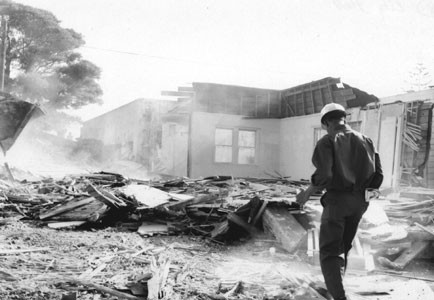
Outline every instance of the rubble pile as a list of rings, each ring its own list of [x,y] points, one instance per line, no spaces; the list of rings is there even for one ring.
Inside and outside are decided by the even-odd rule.
[[[177,237],[177,241],[171,240],[140,239],[136,233],[118,232],[110,228],[99,231],[97,239],[93,231],[58,231],[54,235],[47,227],[31,228],[23,224],[19,225],[15,223],[4,226],[0,238],[4,249],[0,249],[0,299],[60,299],[59,295],[64,295],[65,299],[84,299],[88,300],[101,299],[145,299],[151,295],[164,293],[165,299],[188,299],[202,286],[202,290],[218,285],[218,280],[210,276],[204,277],[206,269],[213,269],[215,264],[219,259],[219,249],[215,245],[211,246],[191,238],[185,239]],[[178,298],[170,296],[174,293],[178,294]],[[74,298],[66,298],[69,295],[74,295]],[[216,259],[205,259],[209,256]]]
[[[364,218],[358,233],[361,243],[368,255],[372,255],[379,268],[383,271],[400,272],[405,270],[412,260],[418,257],[432,259],[432,242],[434,239],[434,220],[432,213],[434,210],[434,191],[421,188],[406,188],[396,193],[392,193],[385,196],[382,200],[371,203],[370,207]],[[371,269],[375,266],[372,264]]]
[[[229,219],[240,225],[240,217],[253,227],[257,225],[266,206],[269,202],[284,203],[289,206],[294,205],[295,195],[300,187],[305,186],[305,182],[290,181],[283,179],[243,179],[224,176],[216,176],[198,180],[183,178],[155,181],[145,181],[128,179],[119,174],[102,172],[90,174],[84,174],[66,177],[61,180],[48,179],[39,181],[12,183],[5,181],[0,181],[0,204],[2,208],[2,222],[6,223],[10,219],[33,220],[53,228],[64,228],[81,226],[94,227],[120,226],[126,229],[135,230],[144,235],[180,233],[181,232],[217,236],[226,232],[228,225],[223,223]],[[220,233],[212,232],[216,227],[220,228]],[[256,197],[261,193],[261,198]]]
[[[118,174],[100,172],[71,176],[58,180],[49,179],[40,181],[15,183],[1,181],[1,196],[0,200],[2,229],[0,237],[3,246],[0,250],[0,279],[4,284],[0,290],[1,297],[5,299],[18,299],[31,298],[50,299],[50,293],[62,291],[64,299],[78,296],[82,299],[99,299],[100,294],[123,299],[243,299],[241,290],[255,292],[248,283],[222,281],[209,271],[225,261],[218,246],[224,241],[252,234],[260,234],[261,217],[268,205],[290,209],[295,195],[304,182],[291,182],[284,179],[268,180],[213,177],[197,180],[191,180],[186,178],[147,182],[127,179]],[[295,288],[295,278],[287,295],[316,293],[307,286]],[[186,243],[182,235],[168,241],[172,233],[185,233]],[[262,252],[269,256],[268,241]],[[98,239],[94,238],[94,230],[98,230]],[[151,238],[141,240],[137,234]],[[218,243],[208,244],[207,239]],[[57,229],[55,234],[48,228]]]
[[[227,242],[245,240],[250,237],[263,242],[263,248],[257,252],[275,260],[281,255],[287,260],[289,256],[298,261],[309,262],[315,266],[319,264],[319,225],[322,208],[319,200],[322,195],[316,195],[301,209],[295,202],[295,196],[309,182],[289,180],[285,178],[235,178],[228,176],[214,176],[202,179],[174,178],[147,181],[131,179],[115,173],[100,172],[96,173],[72,175],[59,180],[50,179],[18,182],[0,181],[0,239],[3,245],[0,249],[0,295],[4,298],[15,291],[33,291],[42,283],[54,290],[69,291],[82,299],[106,299],[96,295],[105,295],[121,299],[255,299],[254,294],[262,295],[259,299],[302,299],[310,297],[321,298],[320,291],[309,270],[298,276],[273,268],[274,273],[287,281],[286,288],[269,283],[261,285],[253,276],[244,275],[243,279],[237,279],[241,274],[226,269],[218,276],[208,271],[226,264],[220,252]],[[386,195],[372,202],[362,221],[351,252],[349,270],[360,272],[377,272],[406,276],[406,268],[414,258],[426,255],[434,238],[433,219],[429,216],[434,206],[429,191],[423,191],[423,198],[415,190],[397,195]],[[50,293],[48,288],[41,291],[41,299],[49,299],[42,293]],[[99,239],[93,238],[96,231]]]

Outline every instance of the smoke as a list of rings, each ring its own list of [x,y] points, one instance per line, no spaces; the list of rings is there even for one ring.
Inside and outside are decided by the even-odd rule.
[[[60,178],[70,175],[84,173],[103,171],[117,173],[127,177],[145,180],[149,178],[146,166],[137,162],[113,156],[118,149],[112,149],[114,145],[105,145],[97,139],[79,139],[77,127],[81,127],[82,123],[78,117],[73,117],[64,112],[49,109],[45,111],[45,115],[31,120],[23,130],[10,150],[0,163],[7,162],[11,168],[14,177],[18,180],[37,180],[48,177],[55,178]],[[0,175],[6,179],[5,169]]]
[[[45,125],[42,120],[31,120],[24,129],[12,147],[7,153],[5,158],[11,168],[15,179],[20,180],[25,180],[40,179],[46,177],[60,178],[72,173],[81,173],[86,170],[87,166],[72,160],[70,154],[76,142],[74,140],[68,139],[48,131],[44,130]],[[45,115],[40,118],[45,118]]]
[[[17,138],[14,144],[2,160],[7,161],[12,170],[14,176],[17,180],[30,179],[39,179],[45,177],[51,177],[58,178],[73,173],[81,173],[92,168],[88,160],[72,155],[77,143],[74,136],[73,127],[80,126],[81,122],[79,118],[70,116],[65,113],[50,109],[44,109],[44,115],[30,120]]]

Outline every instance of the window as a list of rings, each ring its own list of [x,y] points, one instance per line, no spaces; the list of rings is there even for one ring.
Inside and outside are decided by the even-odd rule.
[[[255,130],[233,129],[216,128],[215,135],[215,163],[227,163],[250,164],[256,164],[256,152],[257,134]]]
[[[256,135],[256,132],[251,130],[239,130],[238,135],[238,163],[241,164],[254,164],[255,162]]]
[[[215,162],[224,163],[230,163],[232,162],[233,142],[233,130],[231,129],[227,129],[217,128],[215,134]]]

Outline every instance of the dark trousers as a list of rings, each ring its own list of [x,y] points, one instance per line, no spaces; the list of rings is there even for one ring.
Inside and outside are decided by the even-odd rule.
[[[321,200],[324,207],[321,219],[320,235],[319,239],[320,247],[320,263],[326,286],[331,295],[336,299],[345,299],[345,291],[342,282],[347,263],[347,257],[350,250],[360,221],[369,204],[364,201],[364,197],[362,193],[340,192],[333,191],[325,194]]]

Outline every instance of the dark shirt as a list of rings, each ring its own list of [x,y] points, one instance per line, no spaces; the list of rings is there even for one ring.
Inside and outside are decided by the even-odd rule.
[[[379,188],[383,180],[380,159],[376,152],[372,140],[358,132],[354,131],[348,125],[340,124],[334,127],[332,132],[322,137],[318,142],[313,153],[312,162],[316,169],[311,179],[312,185],[320,189],[327,189],[327,191],[341,191],[362,192],[367,188]]]

